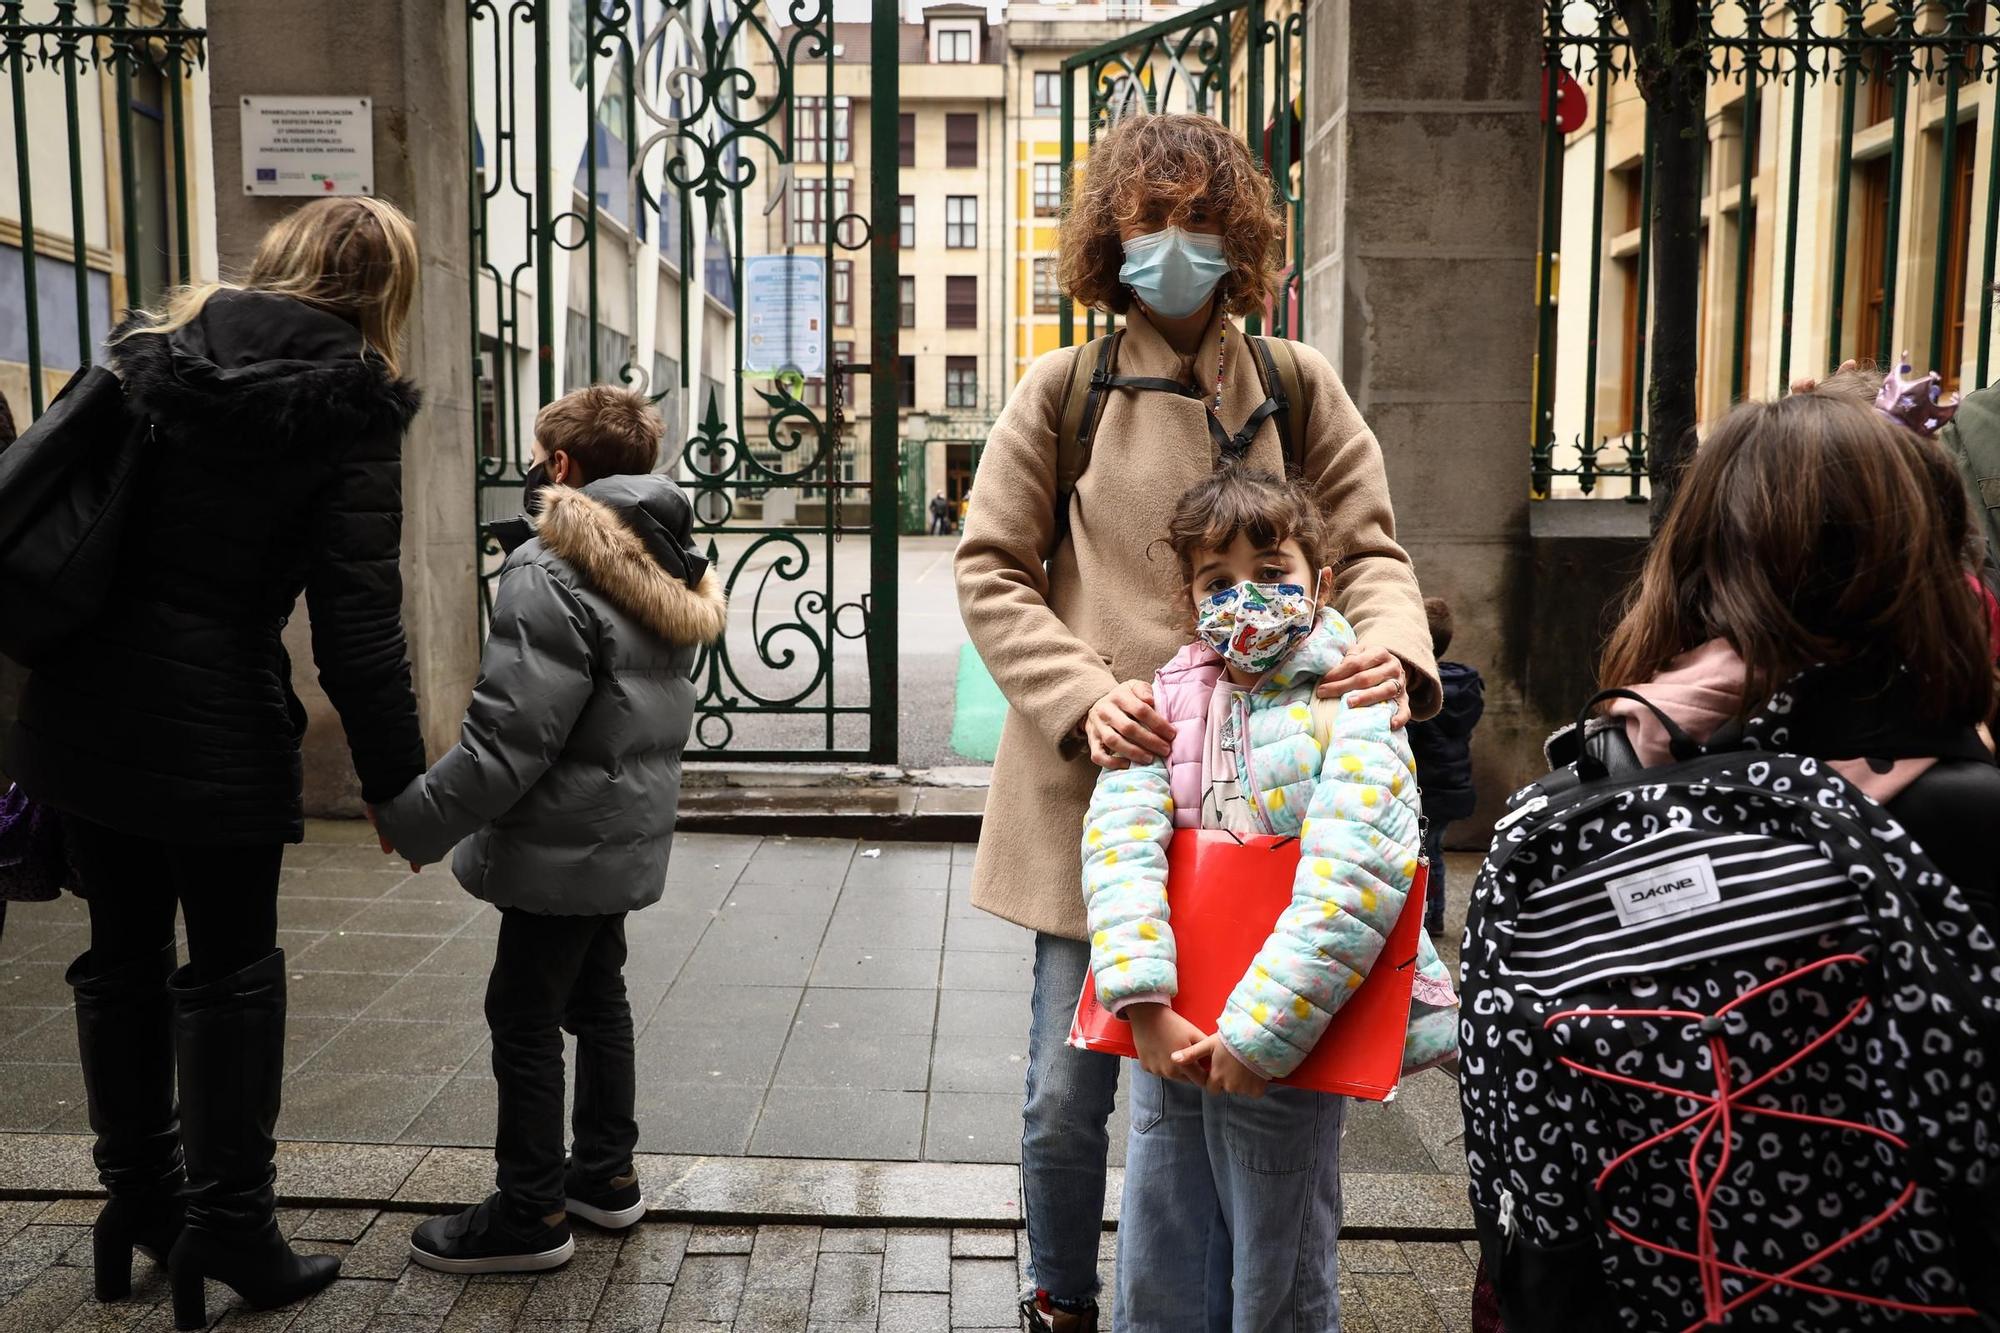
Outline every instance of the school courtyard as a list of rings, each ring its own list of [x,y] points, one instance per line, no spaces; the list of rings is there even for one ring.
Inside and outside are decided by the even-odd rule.
[[[307,1305],[276,1313],[227,1313],[222,1327],[285,1330],[789,1333],[1013,1328],[1022,1256],[1016,1164],[1031,962],[1029,934],[974,910],[968,900],[971,846],[688,833],[677,842],[666,898],[631,919],[628,982],[639,1031],[639,1119],[649,1219],[623,1240],[578,1226],[578,1255],[567,1270],[528,1281],[447,1278],[406,1267],[407,1231],[426,1215],[481,1198],[490,1189],[494,1099],[481,1006],[498,915],[461,892],[440,866],[415,875],[382,857],[362,823],[317,822],[288,858],[280,915],[290,974],[289,1063],[277,1177],[286,1228],[304,1244],[348,1254],[342,1281]],[[89,1298],[87,1227],[96,1190],[64,968],[83,946],[81,902],[14,906],[0,941],[0,1328],[10,1332],[168,1328],[164,1280],[149,1276],[130,1303],[101,1307]],[[1457,1331],[1468,1327],[1472,1266],[1456,1085],[1434,1071],[1407,1083],[1392,1103],[1355,1106],[1344,1143],[1346,1328]],[[1120,1111],[1104,1248],[1110,1274],[1124,1121]],[[1470,879],[1472,859],[1452,857],[1457,884]],[[212,1312],[234,1298],[215,1287]]]

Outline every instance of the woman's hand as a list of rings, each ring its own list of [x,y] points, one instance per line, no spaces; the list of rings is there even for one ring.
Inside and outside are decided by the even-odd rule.
[[[1151,683],[1131,679],[1113,688],[1090,709],[1083,722],[1092,762],[1107,770],[1123,770],[1135,763],[1144,765],[1168,757],[1176,729],[1155,710]]]
[[[1357,643],[1322,680],[1314,692],[1319,698],[1338,699],[1351,694],[1350,706],[1361,707],[1394,700],[1396,707],[1391,728],[1403,728],[1411,718],[1407,692],[1406,673],[1402,661],[1386,649]]]
[[[1198,1063],[1182,1059],[1182,1053],[1206,1040],[1201,1030],[1164,1003],[1149,1002],[1131,1006],[1123,1012],[1131,1025],[1134,1041],[1142,1068],[1160,1078],[1202,1084],[1207,1073]]]
[[[1188,1065],[1203,1063],[1207,1064],[1206,1091],[1252,1097],[1262,1097],[1268,1086],[1268,1080],[1245,1065],[1216,1034],[1209,1034],[1193,1046],[1175,1053],[1173,1059]]]

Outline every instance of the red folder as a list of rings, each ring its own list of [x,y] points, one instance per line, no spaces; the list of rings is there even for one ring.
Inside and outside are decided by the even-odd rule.
[[[1208,1033],[1291,900],[1300,853],[1297,838],[1265,836],[1240,839],[1219,830],[1177,830],[1169,847],[1168,902],[1177,952],[1178,991],[1173,1009]],[[1282,1084],[1376,1101],[1385,1099],[1400,1079],[1429,865],[1420,863],[1415,882],[1376,966],[1333,1018],[1312,1052]],[[1098,1003],[1094,978],[1086,978],[1069,1037],[1070,1046],[1128,1057],[1136,1056],[1128,1022],[1106,1012]]]

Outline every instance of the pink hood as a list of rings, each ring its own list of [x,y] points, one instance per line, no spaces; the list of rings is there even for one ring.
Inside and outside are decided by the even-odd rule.
[[[1738,653],[1728,641],[1716,638],[1677,657],[1652,680],[1633,689],[1658,706],[1696,740],[1705,742],[1726,722],[1737,716],[1743,698],[1745,667]],[[1931,758],[1897,759],[1884,771],[1877,771],[1866,758],[1828,760],[1829,766],[1853,786],[1880,804],[1893,800],[1937,761]],[[1639,704],[1622,699],[1609,706],[1609,715],[1622,720],[1640,763],[1651,766],[1672,762],[1668,737],[1657,719]]]

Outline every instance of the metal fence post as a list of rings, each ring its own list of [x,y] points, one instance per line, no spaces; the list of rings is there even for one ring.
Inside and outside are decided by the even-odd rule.
[[[873,598],[867,614],[870,703],[870,756],[875,763],[895,763],[898,737],[898,493],[900,478],[898,446],[900,268],[899,217],[899,0],[874,0],[871,30],[871,150],[873,165],[871,208],[871,406],[870,563]],[[832,115],[831,86],[827,114]]]

